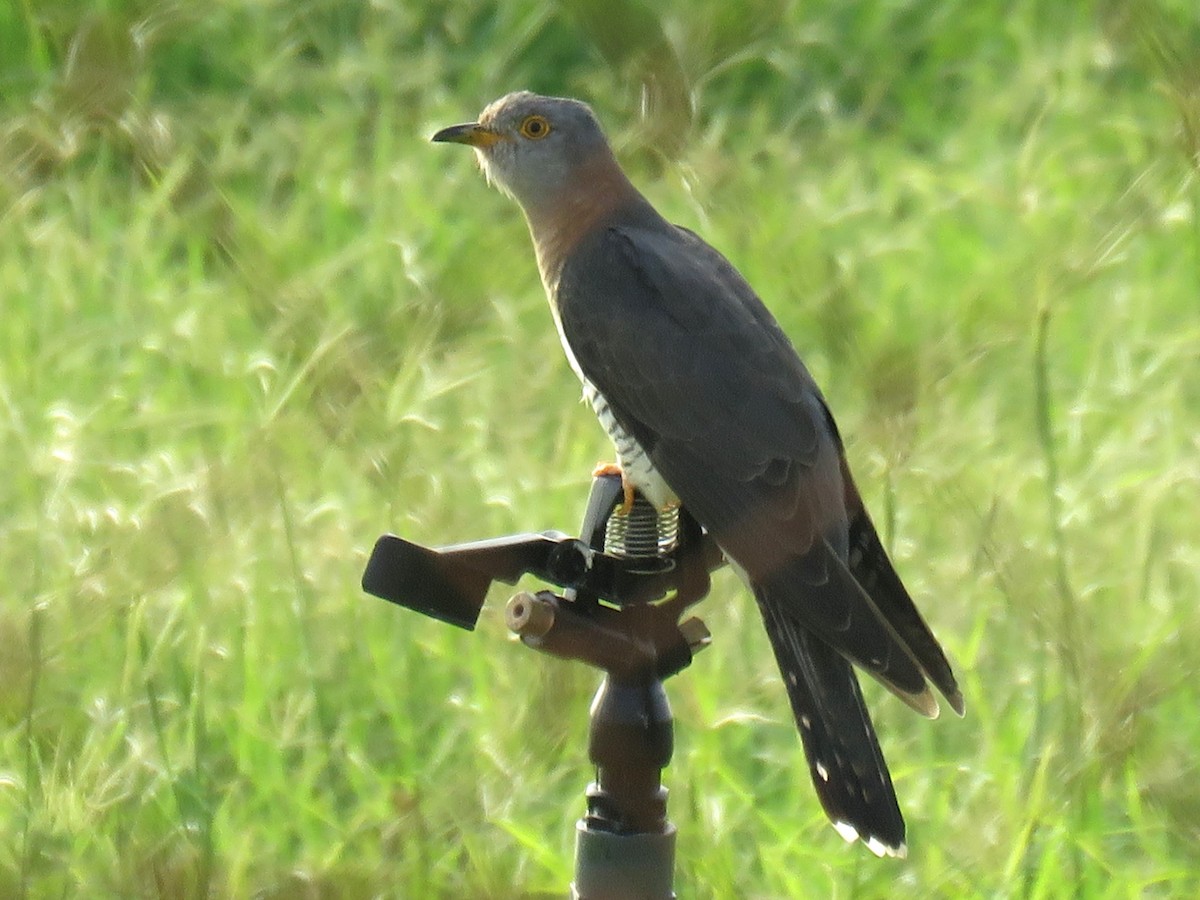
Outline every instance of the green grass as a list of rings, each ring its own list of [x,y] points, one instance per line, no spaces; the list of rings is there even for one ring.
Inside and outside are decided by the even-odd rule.
[[[700,231],[742,269],[793,336],[837,411],[861,483],[913,592],[950,652],[964,685],[969,716],[926,723],[870,684],[866,687],[911,831],[908,861],[878,861],[824,824],[754,606],[726,572],[701,610],[717,641],[669,690],[679,720],[670,812],[678,827],[681,897],[1193,897],[1200,891],[1200,687],[1200,301],[1200,23],[1192,3],[722,3],[602,6],[576,2],[430,5],[220,0],[205,8],[135,0],[18,2],[0,17],[0,897],[504,897],[563,894],[586,780],[585,723],[595,674],[527,652],[506,637],[500,588],[469,635],[361,595],[357,581],[373,538],[388,529],[431,545],[528,529],[576,527],[593,463],[611,454],[559,352],[518,211],[484,185],[464,152],[426,144],[427,135],[519,86],[581,96],[595,104],[636,181],[671,218]]]

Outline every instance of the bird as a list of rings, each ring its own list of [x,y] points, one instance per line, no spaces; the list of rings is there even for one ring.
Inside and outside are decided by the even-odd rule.
[[[430,140],[472,146],[487,180],[523,209],[542,280],[563,349],[595,413],[614,444],[625,488],[639,491],[659,509],[678,503],[707,531],[755,598],[790,702],[817,796],[836,831],[848,841],[861,840],[875,855],[903,857],[907,852],[905,820],[853,667],[860,667],[916,711],[934,719],[940,710],[931,683],[961,717],[964,698],[943,649],[915,606],[887,554],[851,475],[841,435],[820,389],[771,312],[735,267],[693,231],[667,221],[625,175],[592,109],[582,101],[519,91],[490,103],[475,121],[440,129]]]

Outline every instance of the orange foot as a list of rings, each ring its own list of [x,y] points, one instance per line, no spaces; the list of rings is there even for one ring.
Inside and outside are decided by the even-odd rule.
[[[622,479],[623,502],[619,508],[619,514],[628,515],[632,510],[634,503],[635,488],[625,477],[622,468],[616,463],[602,463],[597,465],[593,472],[593,478],[608,475],[620,475]]]

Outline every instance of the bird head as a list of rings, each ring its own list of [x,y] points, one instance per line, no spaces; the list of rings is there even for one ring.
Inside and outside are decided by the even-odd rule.
[[[489,181],[516,199],[528,213],[556,203],[579,183],[581,170],[601,156],[606,160],[611,159],[611,153],[601,127],[589,107],[578,100],[542,96],[528,92],[509,93],[487,106],[475,122],[448,127],[433,134],[432,141],[465,144],[474,148],[481,167]]]

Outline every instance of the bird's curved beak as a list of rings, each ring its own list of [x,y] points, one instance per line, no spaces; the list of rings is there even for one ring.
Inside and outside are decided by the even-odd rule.
[[[434,134],[431,139],[432,142],[448,142],[464,144],[480,149],[489,147],[502,139],[500,134],[477,122],[456,125],[445,128]]]

